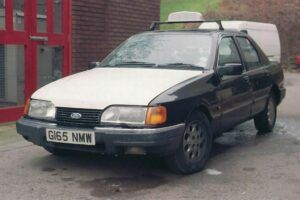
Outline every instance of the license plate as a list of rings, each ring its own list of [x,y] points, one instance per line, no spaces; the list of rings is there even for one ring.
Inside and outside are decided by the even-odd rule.
[[[94,132],[84,131],[80,131],[64,130],[50,129],[46,129],[46,140],[49,142],[61,143],[70,144],[87,145],[91,145],[89,146],[95,145],[95,134]]]

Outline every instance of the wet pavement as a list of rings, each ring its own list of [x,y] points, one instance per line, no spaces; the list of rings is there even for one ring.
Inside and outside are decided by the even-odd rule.
[[[300,198],[300,109],[297,103],[300,96],[300,74],[288,74],[286,84],[288,91],[287,97],[279,109],[279,115],[276,127],[272,134],[261,136],[256,135],[256,131],[252,121],[247,122],[226,133],[215,141],[211,158],[205,170],[195,174],[187,176],[176,175],[169,172],[161,159],[145,157],[103,157],[96,155],[79,154],[74,156],[58,157],[51,155],[42,149],[23,140],[20,136],[16,134],[14,124],[6,124],[0,127],[0,199],[6,200],[17,199],[31,200],[40,199],[80,199],[84,200],[103,199],[209,199],[225,200],[258,199],[272,200],[287,199],[293,200]]]

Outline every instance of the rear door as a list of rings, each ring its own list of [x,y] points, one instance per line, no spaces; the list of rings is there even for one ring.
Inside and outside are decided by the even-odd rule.
[[[225,76],[221,77],[221,81],[217,93],[220,100],[221,98],[221,106],[220,104],[222,115],[222,130],[227,129],[249,118],[251,113],[252,95],[251,86],[245,68],[244,71],[241,75]],[[218,67],[223,67],[227,64],[243,64],[242,60],[235,42],[234,41],[233,37],[225,37],[221,39],[219,46]]]
[[[251,40],[246,37],[240,36],[239,36],[235,38],[237,42],[241,52],[241,55],[244,59],[247,70],[246,74],[250,77],[249,78],[253,92],[253,103],[251,111],[251,114],[254,115],[262,111],[265,107],[267,99],[269,95],[269,91],[271,84],[270,76],[268,74],[266,69],[267,65],[263,62],[258,50],[255,45],[251,41]]]

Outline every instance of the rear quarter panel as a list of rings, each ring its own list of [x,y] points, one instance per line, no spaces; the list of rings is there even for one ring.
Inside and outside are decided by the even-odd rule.
[[[271,84],[272,82],[272,88],[270,88],[270,93],[271,91],[271,89],[275,89],[278,96],[277,97],[278,103],[279,105],[285,96],[284,78],[284,74],[283,69],[281,65],[282,64],[277,63],[273,62],[275,63],[270,63],[270,64],[267,68],[266,66],[267,73],[269,73]]]

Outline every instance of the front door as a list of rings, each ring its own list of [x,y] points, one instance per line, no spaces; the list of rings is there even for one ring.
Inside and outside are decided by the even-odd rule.
[[[0,123],[18,119],[22,114],[24,103],[35,90],[70,73],[70,21],[69,16],[70,4],[70,0],[0,0]]]

